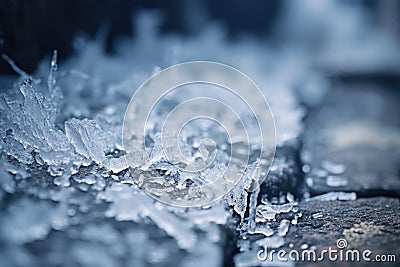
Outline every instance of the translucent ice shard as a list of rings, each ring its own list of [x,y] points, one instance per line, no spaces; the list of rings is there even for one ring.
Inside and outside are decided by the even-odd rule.
[[[256,220],[259,221],[272,220],[274,219],[276,214],[282,213],[286,213],[292,210],[294,206],[294,202],[290,202],[285,204],[272,204],[268,202],[263,202],[266,203],[258,206],[257,207],[257,215]]]
[[[105,157],[106,145],[102,136],[102,132],[99,126],[93,121],[85,119],[83,120],[71,119],[65,123],[66,134],[69,139],[71,143],[74,147],[76,152],[88,159],[92,159],[94,161],[98,164],[100,164],[104,161]]]
[[[0,108],[2,112],[2,126],[8,128],[4,130],[10,130],[9,134],[10,138],[22,145],[26,149],[33,151],[37,151],[40,155],[41,159],[48,164],[60,165],[69,159],[64,156],[71,152],[71,148],[64,134],[59,130],[55,128],[56,111],[52,109],[50,101],[42,95],[36,91],[32,80],[26,79],[19,87],[23,99],[22,101],[12,100],[5,96],[1,98]],[[8,145],[17,146],[12,141],[5,146],[6,150]],[[13,152],[13,156],[19,156]]]
[[[117,173],[127,168],[122,155],[112,156],[106,154],[118,147],[118,140],[120,133],[119,127],[113,124],[112,120],[99,117],[99,121],[103,128],[95,121],[86,119],[80,120],[73,118],[65,122],[65,134],[57,121],[62,98],[61,90],[57,83],[57,54],[55,50],[52,58],[46,87],[40,82],[23,73],[22,81],[15,86],[20,95],[2,95],[0,99],[1,120],[0,129],[4,142],[2,150],[10,156],[24,164],[30,164],[34,162],[47,167],[49,173],[55,177],[54,181],[55,185],[70,186],[69,178],[78,170],[81,165],[87,166],[92,162]]]
[[[247,198],[248,194],[243,185],[239,184],[238,186],[233,189],[231,193],[228,194],[228,203],[234,207],[234,211],[242,217],[240,218],[244,218],[244,215],[247,208]]]
[[[247,209],[248,203],[247,201],[248,197],[248,191],[255,181],[252,179],[257,175],[255,175],[259,170],[259,168],[256,168],[257,162],[249,165],[244,175],[237,185],[233,189],[227,196],[227,198],[229,205],[233,206],[236,213],[240,215],[243,220],[244,216]],[[257,188],[252,194],[250,201],[250,212],[252,217],[256,216],[255,215],[255,210],[256,200],[258,196],[259,188]],[[253,228],[255,226],[250,226]]]
[[[30,77],[30,75],[23,70],[19,68],[11,58],[5,54],[1,54],[2,58],[8,63],[15,72],[21,76],[21,77],[26,78]]]
[[[57,66],[55,53],[51,63],[48,86],[47,88],[43,89],[44,93],[39,92],[40,84],[29,76],[23,78],[22,82],[16,85],[20,94],[11,98],[9,96],[3,95],[0,100],[1,120],[2,135],[7,141],[4,146],[4,150],[11,156],[24,163],[33,163],[33,158],[32,153],[35,152],[39,154],[35,160],[42,164],[59,166],[66,165],[73,154],[73,150],[66,137],[55,125],[58,112],[58,108],[62,95],[59,87],[55,86],[56,81],[55,77]]]

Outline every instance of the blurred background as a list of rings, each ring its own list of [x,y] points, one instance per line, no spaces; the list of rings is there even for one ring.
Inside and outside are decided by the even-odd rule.
[[[0,0],[0,49],[29,71],[34,71],[38,61],[57,47],[61,58],[67,57],[73,50],[73,39],[79,34],[86,34],[93,37],[102,29],[107,32],[106,49],[109,54],[113,52],[115,40],[124,35],[135,36],[135,16],[144,10],[157,10],[161,20],[160,31],[164,34],[172,33],[190,36],[196,34],[211,22],[216,22],[222,26],[232,41],[243,35],[260,38],[276,45],[285,45],[289,41],[301,46],[305,41],[316,54],[321,44],[336,33],[329,31],[329,23],[344,29],[354,27],[354,21],[367,31],[376,31],[395,41],[399,41],[400,30],[399,16],[400,4],[395,0],[382,1],[374,0],[341,0],[334,5],[329,1],[322,3],[318,1],[269,1],[255,0],[246,2],[238,0],[206,1],[186,1],[182,0],[162,1],[99,1],[89,0],[85,1],[9,0]],[[377,35],[370,35],[364,46],[381,45],[375,49],[385,50],[385,43],[376,44]],[[389,75],[391,70],[389,65],[375,66],[375,74]],[[13,73],[5,62],[0,62],[0,73]],[[365,64],[377,65],[383,62],[369,62],[366,57]],[[340,18],[347,17],[347,21]],[[346,30],[350,33],[351,29]]]

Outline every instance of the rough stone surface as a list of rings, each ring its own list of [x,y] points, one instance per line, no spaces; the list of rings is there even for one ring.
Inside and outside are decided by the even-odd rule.
[[[361,251],[368,249],[372,251],[373,255],[380,254],[395,254],[398,261],[400,254],[400,202],[398,198],[376,197],[371,198],[364,198],[353,201],[326,201],[328,202],[315,201],[303,202],[299,203],[299,210],[303,215],[298,224],[291,227],[286,237],[286,243],[284,248],[288,249],[289,244],[293,244],[293,249],[301,250],[302,245],[307,244],[309,248],[314,246],[317,251],[331,247],[337,249],[336,243],[339,238],[346,238],[349,249],[357,249]],[[323,265],[330,266],[343,266],[344,262],[327,262]],[[354,235],[354,228],[363,229],[360,231],[356,231],[362,234]],[[360,262],[359,265],[362,266],[367,262]],[[392,264],[386,263],[390,266],[396,266],[396,264]],[[305,262],[303,266],[309,266]],[[316,217],[315,214],[322,214]]]

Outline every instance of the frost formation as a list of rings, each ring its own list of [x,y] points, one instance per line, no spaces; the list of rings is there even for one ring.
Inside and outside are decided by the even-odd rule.
[[[278,147],[286,149],[303,131],[302,119],[306,111],[299,103],[298,95],[311,103],[319,102],[307,89],[326,85],[324,77],[312,67],[313,55],[294,47],[277,49],[251,39],[242,38],[235,44],[227,42],[223,31],[216,27],[210,27],[194,37],[158,36],[155,17],[147,14],[139,17],[139,38],[121,40],[115,55],[106,55],[101,41],[78,38],[79,47],[73,57],[58,66],[56,51],[50,62],[50,71],[47,62],[40,65],[37,73],[30,75],[19,69],[7,56],[3,56],[21,76],[0,98],[0,135],[2,139],[0,161],[0,200],[2,204],[0,241],[5,248],[0,251],[0,265],[9,266],[77,265],[86,266],[147,266],[153,264],[167,266],[221,266],[224,262],[224,250],[231,241],[224,226],[238,234],[237,246],[240,251],[233,257],[236,266],[249,266],[254,263],[259,246],[279,247],[284,244],[284,236],[301,217],[295,197],[290,192],[281,192],[273,186],[283,177],[296,175],[293,160],[283,155],[277,155],[264,188],[276,190],[274,198],[259,190],[249,193],[254,169],[249,165],[245,178],[223,200],[210,206],[190,209],[179,209],[156,202],[140,190],[135,182],[141,175],[168,176],[174,179],[179,173],[157,155],[157,136],[153,136],[154,147],[151,153],[155,160],[148,173],[129,172],[125,163],[121,137],[123,116],[128,101],[138,86],[153,73],[173,64],[193,60],[208,60],[219,61],[243,70],[260,86],[268,99],[276,122]],[[321,196],[319,200],[354,200],[356,194],[340,192]],[[340,174],[343,167],[325,164],[332,174]],[[310,85],[299,92],[293,85],[300,83]],[[329,184],[338,184],[338,178],[330,178]],[[212,172],[219,172],[223,164],[215,166]],[[219,155],[222,164],[224,156]]]

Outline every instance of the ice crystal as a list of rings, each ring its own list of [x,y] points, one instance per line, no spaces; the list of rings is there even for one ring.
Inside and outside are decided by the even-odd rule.
[[[342,57],[347,67],[349,60],[343,53],[328,55],[327,43],[344,45],[340,40],[349,39],[351,48],[360,47],[357,19],[353,12],[331,12],[344,9],[332,1],[318,6],[307,2],[300,11],[297,2],[290,5],[283,29],[290,34],[295,25],[300,25],[300,31],[309,34],[308,27],[318,33],[332,33],[329,39],[317,45],[323,53],[322,60],[306,50],[308,37],[300,46],[277,49],[266,43],[243,37],[233,44],[227,41],[221,28],[209,26],[196,35],[185,38],[176,35],[162,36],[157,32],[157,20],[153,14],[138,15],[136,38],[121,39],[115,47],[115,55],[106,55],[103,42],[79,37],[76,42],[79,48],[73,56],[59,64],[55,51],[48,67],[48,60],[38,67],[37,73],[31,75],[20,68],[6,55],[1,55],[19,75],[12,88],[6,85],[0,99],[0,135],[2,139],[0,161],[0,199],[2,204],[0,241],[5,244],[0,252],[0,266],[62,266],[117,266],[180,265],[223,266],[224,231],[228,228],[237,229],[239,233],[240,253],[234,256],[236,266],[252,266],[261,264],[256,256],[260,245],[279,248],[284,242],[283,236],[291,230],[289,221],[295,226],[301,218],[296,201],[279,182],[286,177],[297,179],[293,160],[285,155],[277,155],[268,182],[258,186],[252,178],[261,171],[250,164],[242,180],[223,200],[210,206],[193,209],[177,209],[158,203],[137,188],[145,174],[151,177],[156,185],[162,177],[183,187],[191,183],[202,183],[222,172],[226,166],[226,156],[229,145],[219,130],[203,125],[219,141],[215,164],[207,171],[190,176],[162,158],[158,133],[160,115],[165,114],[174,102],[194,95],[188,94],[169,96],[154,116],[148,119],[154,128],[149,129],[147,141],[151,143],[149,154],[152,160],[148,166],[139,165],[137,170],[129,172],[125,163],[121,136],[123,117],[128,102],[137,87],[152,74],[174,64],[199,59],[223,62],[242,70],[258,84],[270,103],[276,124],[278,148],[287,148],[292,140],[299,138],[304,126],[302,120],[306,110],[299,104],[316,105],[329,85],[328,80],[314,67],[316,63],[340,65]],[[345,170],[345,165],[323,162],[320,169],[313,168],[311,151],[302,150],[303,171],[311,177],[326,178],[329,174],[336,178],[327,179],[327,184],[338,185],[338,178]],[[203,127],[191,127],[180,141],[186,157],[200,160],[210,151],[198,144],[205,131]],[[356,200],[356,193],[332,192],[309,200]],[[337,16],[321,25],[314,23],[307,18]],[[278,194],[265,196],[263,190],[277,187]],[[138,164],[142,161],[141,155],[131,155]],[[360,60],[350,60],[352,68],[360,64]],[[350,21],[350,28],[342,26],[343,21]],[[347,49],[354,58],[356,49]]]
[[[257,216],[256,220],[261,221],[269,220],[273,220],[274,219],[276,214],[285,213],[286,213],[292,210],[294,206],[294,202],[290,202],[285,204],[280,204],[276,205],[272,204],[268,201],[264,201],[264,204],[257,206]]]

